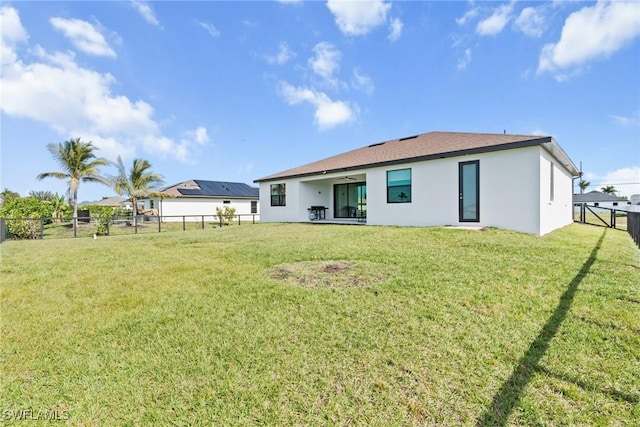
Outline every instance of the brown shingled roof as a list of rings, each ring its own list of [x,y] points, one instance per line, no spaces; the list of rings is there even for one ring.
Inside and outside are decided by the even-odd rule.
[[[498,134],[447,132],[431,132],[414,136],[387,141],[371,145],[261,178],[253,182],[257,182],[335,172],[360,169],[368,167],[410,162],[475,153],[553,143],[566,158],[568,165],[563,161],[570,170],[576,167],[550,136],[541,136]]]
[[[193,180],[189,180],[166,188],[161,191],[170,195],[173,197],[178,197],[182,195],[179,191],[179,189],[200,189],[197,183]]]

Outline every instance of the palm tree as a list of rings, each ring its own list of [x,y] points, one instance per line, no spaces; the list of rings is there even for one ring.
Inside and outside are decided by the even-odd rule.
[[[164,184],[164,182],[161,175],[149,171],[151,165],[147,160],[141,159],[134,159],[131,169],[128,173],[119,155],[115,164],[118,171],[118,175],[111,177],[111,184],[118,195],[127,196],[132,205],[133,210],[134,226],[136,226],[137,206],[137,202],[139,198],[154,197],[165,197],[169,195],[161,192],[157,189]]]
[[[99,166],[105,166],[109,164],[109,161],[103,158],[97,158],[93,152],[99,148],[94,146],[92,142],[84,142],[78,137],[57,144],[53,143],[48,144],[47,148],[59,165],[62,171],[41,173],[37,177],[38,181],[47,178],[55,178],[68,180],[68,197],[73,210],[74,229],[77,225],[77,199],[78,189],[80,182],[96,182],[108,185],[108,180],[99,174]]]
[[[583,194],[586,189],[591,185],[589,181],[585,181],[581,179],[578,183],[578,185],[580,189],[580,193]]]
[[[607,186],[601,188],[602,192],[606,194],[615,195],[616,191],[615,187],[611,185],[607,185]]]

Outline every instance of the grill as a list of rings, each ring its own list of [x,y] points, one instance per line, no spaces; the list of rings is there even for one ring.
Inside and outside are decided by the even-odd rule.
[[[308,208],[310,221],[311,220],[321,220],[326,218],[326,211],[328,208],[324,206],[310,206],[312,207]]]

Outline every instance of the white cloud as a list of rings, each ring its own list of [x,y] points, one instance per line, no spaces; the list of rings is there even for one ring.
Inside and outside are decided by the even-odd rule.
[[[22,26],[17,10],[11,7],[3,6],[5,7],[0,8],[0,21],[2,25],[0,27],[0,35],[1,33],[3,43],[15,44],[19,42],[26,42],[28,39],[28,35]]]
[[[121,143],[114,137],[106,137],[99,135],[89,133],[83,130],[70,130],[67,135],[77,136],[81,136],[83,141],[91,141],[95,147],[96,147],[100,150],[98,154],[99,157],[104,157],[108,159],[116,159],[119,155],[124,159],[131,159],[135,157],[135,146],[127,145]]]
[[[397,41],[400,37],[402,33],[403,27],[403,23],[398,18],[394,18],[391,20],[390,27],[390,32],[387,38],[391,41]]]
[[[28,35],[22,26],[17,10],[11,7],[2,7],[0,10],[0,57],[2,61],[2,64],[15,62],[17,58],[15,51],[16,44],[27,42],[28,40]]]
[[[540,37],[545,29],[545,16],[542,8],[527,7],[523,9],[518,17],[514,22],[514,28],[528,36],[535,37]]]
[[[634,117],[632,116],[628,116],[610,115],[611,119],[617,124],[623,126],[636,126],[640,123],[639,118],[638,116]]]
[[[495,35],[500,33],[511,19],[511,15],[513,10],[513,3],[508,3],[495,8],[493,14],[489,17],[479,22],[476,28],[476,32],[482,36]]]
[[[184,136],[178,144],[173,144],[171,140],[165,138],[160,142],[164,144],[159,151],[161,155],[163,151],[171,150],[176,158],[184,162],[193,163],[193,153],[198,151],[198,147],[207,144],[210,140],[205,127],[200,126],[195,129],[185,132]],[[151,141],[151,146],[158,142]]]
[[[296,54],[291,50],[286,42],[280,42],[278,49],[278,53],[275,55],[268,55],[265,57],[268,62],[272,64],[276,64],[280,65],[284,64]]]
[[[99,56],[116,57],[115,51],[110,47],[102,34],[92,25],[88,22],[78,19],[67,19],[56,17],[50,19],[51,25],[57,30],[61,31],[71,42],[76,48],[90,55]]]
[[[333,74],[339,70],[339,63],[342,56],[341,52],[336,49],[331,43],[325,42],[319,42],[313,49],[315,53],[315,56],[308,59],[308,62],[314,72],[323,78],[325,82],[335,87],[339,84]]]
[[[624,197],[624,196],[629,197],[634,194],[640,194],[640,166],[632,166],[628,167],[625,167],[606,173],[602,178],[597,180],[599,183],[598,190],[602,187],[609,185],[613,185],[618,192],[619,196]]]
[[[458,25],[465,25],[470,21],[476,18],[478,14],[478,10],[477,8],[473,8],[469,10],[462,17],[454,19]]]
[[[203,22],[197,22],[199,26],[203,28],[213,37],[217,37],[220,35],[220,31],[213,25],[209,23]]]
[[[387,15],[391,7],[391,3],[385,3],[381,0],[361,1],[351,1],[327,0],[327,6],[334,16],[337,26],[344,34],[353,36],[364,35],[368,33],[374,28],[387,23]]]
[[[199,144],[199,145],[203,145],[209,142],[209,136],[208,136],[206,128],[205,128],[201,126],[197,128],[193,132],[195,142]]]
[[[472,53],[470,48],[467,48],[464,52],[463,56],[459,59],[457,65],[457,69],[461,71],[466,69],[466,68],[471,61],[471,53]]]
[[[559,41],[554,44],[548,44],[543,47],[539,60],[538,73],[549,72],[555,75],[556,79],[561,80],[568,78],[573,74],[579,74],[581,69],[587,62],[609,56],[640,35],[640,2],[611,2],[599,1],[596,5],[585,7],[571,14],[566,20]]]
[[[159,22],[150,6],[145,1],[139,0],[132,0],[131,3],[132,5],[148,23],[156,26],[160,26]]]
[[[375,88],[372,79],[368,76],[360,73],[357,68],[353,70],[353,76],[352,85],[356,90],[361,90],[370,95],[374,92]]]
[[[0,98],[13,100],[0,104],[1,111],[10,116],[27,118],[47,125],[59,132],[64,139],[77,136],[92,140],[104,151],[103,155],[113,158],[118,154],[131,155],[137,147],[142,147],[145,151],[162,156],[172,156],[182,160],[189,159],[191,145],[178,144],[164,135],[159,125],[153,118],[154,108],[143,100],[132,101],[125,96],[111,93],[116,80],[111,74],[98,72],[78,65],[73,53],[48,52],[39,45],[30,50],[35,60],[29,64],[23,61],[3,39],[3,51],[7,47],[11,55],[3,59],[0,83]],[[194,131],[194,143],[201,145],[208,141],[206,130],[199,128]],[[19,40],[26,40],[26,32]],[[6,16],[14,16],[9,12]]]
[[[358,112],[357,105],[350,105],[343,101],[333,101],[324,93],[312,89],[301,87],[295,87],[285,82],[281,82],[279,90],[281,95],[289,105],[294,105],[299,104],[304,102],[309,103],[315,107],[315,122],[320,130],[330,129],[334,127],[354,120]]]

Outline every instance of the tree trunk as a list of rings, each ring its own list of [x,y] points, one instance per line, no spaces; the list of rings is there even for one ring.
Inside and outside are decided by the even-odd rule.
[[[132,197],[132,201],[133,217],[133,225],[135,230],[137,230],[137,201],[136,197]]]
[[[72,196],[73,204],[73,225],[74,231],[77,231],[78,217],[77,219],[78,214],[77,203],[77,189],[74,189]]]

